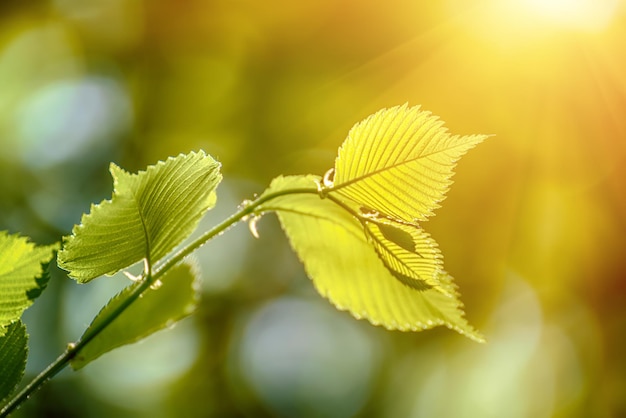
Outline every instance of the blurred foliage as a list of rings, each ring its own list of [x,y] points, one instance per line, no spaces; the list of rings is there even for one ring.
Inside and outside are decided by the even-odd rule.
[[[143,343],[115,351],[77,373],[63,373],[32,398],[15,416],[163,417],[250,416],[609,417],[626,415],[626,326],[625,281],[626,177],[626,6],[623,1],[446,0],[441,2],[328,0],[297,2],[130,0],[0,1],[0,230],[26,235],[42,246],[59,240],[91,205],[110,196],[109,161],[133,172],[167,156],[202,148],[222,162],[225,180],[218,190],[218,207],[200,224],[205,227],[228,215],[242,200],[262,191],[276,174],[325,173],[351,125],[379,109],[409,101],[442,116],[453,133],[493,133],[497,136],[463,159],[447,201],[428,226],[463,294],[469,321],[485,332],[489,344],[480,346],[444,329],[425,333],[390,333],[336,311],[317,296],[273,218],[262,219],[258,242],[240,225],[202,249],[198,255],[205,281],[204,298],[197,315]],[[80,335],[102,304],[125,283],[121,277],[96,280],[90,288],[78,286],[55,269],[46,292],[24,316],[31,336],[27,373],[37,373]]]

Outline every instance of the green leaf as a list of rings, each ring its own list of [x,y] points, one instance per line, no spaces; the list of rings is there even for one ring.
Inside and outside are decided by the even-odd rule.
[[[276,211],[281,224],[313,283],[321,295],[327,298],[339,309],[348,311],[357,318],[366,318],[373,324],[403,331],[428,329],[442,324],[476,341],[483,341],[483,337],[469,325],[465,318],[452,277],[436,268],[437,277],[433,280],[443,291],[425,285],[423,290],[417,286],[409,286],[398,279],[398,274],[412,274],[412,270],[384,265],[411,261],[407,255],[409,239],[416,242],[416,250],[432,255],[438,264],[439,258],[432,241],[418,229],[412,229],[384,223],[382,229],[377,224],[369,223],[365,233],[362,220],[330,199],[321,199],[317,194],[287,194],[277,197],[259,206],[258,211]],[[263,195],[314,186],[322,179],[315,176],[277,177]],[[374,237],[384,243],[378,251],[371,241]],[[392,254],[397,254],[395,261],[391,260]],[[387,264],[381,261],[388,258]]]
[[[436,288],[445,292],[438,280],[443,266],[442,257],[435,241],[420,227],[414,225],[402,224],[386,219],[365,221],[365,235],[369,239],[384,265],[394,277],[407,286],[420,290],[426,290],[430,288]]]
[[[0,231],[0,336],[4,335],[9,324],[20,318],[24,310],[30,306],[46,285],[48,276],[44,273],[57,248],[57,244],[46,246],[37,246],[24,237],[16,235],[10,235],[5,231]]]
[[[192,232],[205,212],[214,206],[216,199],[215,190],[221,179],[219,172],[220,164],[201,151],[176,157],[156,164],[137,174],[130,174],[113,164],[109,167],[114,180],[114,192],[111,200],[106,200],[98,205],[92,205],[90,214],[82,216],[81,225],[74,227],[72,235],[64,238],[63,248],[59,253],[59,266],[64,269],[79,282],[84,283],[104,274],[111,275],[143,259],[152,265],[169,253]]]
[[[456,161],[471,148],[485,139],[487,135],[451,136],[437,117],[416,107],[404,105],[380,111],[354,126],[340,149],[335,163],[333,184],[329,191],[343,198],[348,199],[385,216],[408,222],[422,221],[433,214],[433,210],[438,208],[452,182],[451,178]]]
[[[168,271],[161,280],[161,287],[147,290],[80,351],[71,361],[72,368],[78,370],[105,353],[115,348],[138,341],[159,330],[173,325],[178,321],[192,313],[196,307],[199,297],[198,275],[189,264],[179,264]],[[104,321],[110,313],[122,303],[139,283],[127,287],[114,297],[108,303],[99,313],[84,334],[89,334],[90,330]]]
[[[6,334],[0,337],[0,401],[10,395],[21,380],[23,376],[26,364],[28,349],[27,344],[28,338],[24,324],[19,319],[17,321],[8,326]]]

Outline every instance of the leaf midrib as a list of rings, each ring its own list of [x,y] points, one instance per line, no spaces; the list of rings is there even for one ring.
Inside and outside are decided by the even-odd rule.
[[[438,150],[425,154],[388,166],[379,169],[354,178],[347,181],[338,185],[333,184],[333,186],[328,188],[328,192],[336,191],[349,186],[359,181],[369,178],[386,171],[393,170],[393,169],[431,156],[440,153],[452,150],[467,145],[467,143],[463,143],[447,148]]]
[[[145,256],[148,266],[151,266],[151,246],[150,237],[146,223],[147,219],[144,218],[140,203],[134,189],[130,188],[130,193],[134,204],[137,210],[139,218],[141,222],[142,229],[144,233],[145,245]]]

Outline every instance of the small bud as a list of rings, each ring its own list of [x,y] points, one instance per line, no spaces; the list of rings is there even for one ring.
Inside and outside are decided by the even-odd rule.
[[[248,222],[248,226],[251,233],[255,238],[259,239],[261,237],[260,236],[257,229],[257,223],[260,218],[259,216],[252,216]]]

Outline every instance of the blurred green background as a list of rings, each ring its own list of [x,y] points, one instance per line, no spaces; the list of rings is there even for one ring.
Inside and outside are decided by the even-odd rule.
[[[65,371],[24,404],[17,417],[613,417],[626,416],[626,233],[626,3],[622,0],[445,0],[440,2],[347,0],[287,1],[203,0],[5,0],[0,3],[0,229],[25,235],[42,244],[61,240],[92,203],[111,197],[110,160],[133,172],[171,155],[202,148],[222,162],[225,179],[218,191],[218,205],[201,224],[203,230],[227,216],[243,200],[255,196],[278,174],[322,174],[332,166],[337,149],[352,125],[381,108],[409,102],[439,115],[454,134],[496,134],[461,160],[449,197],[425,227],[441,245],[447,267],[459,284],[469,321],[487,334],[488,345],[478,345],[445,328],[419,333],[388,332],[338,311],[317,295],[272,215],[259,222],[259,241],[241,224],[196,253],[204,276],[203,301],[197,314],[139,344],[114,351],[79,372]],[[76,284],[55,269],[49,288],[26,314],[31,349],[27,374],[37,373],[80,335],[102,304],[126,282],[120,277],[98,279],[88,286]]]

